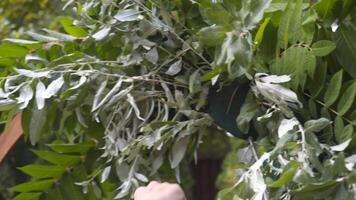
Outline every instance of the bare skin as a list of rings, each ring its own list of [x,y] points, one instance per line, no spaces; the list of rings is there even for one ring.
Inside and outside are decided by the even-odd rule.
[[[155,181],[151,181],[146,187],[139,187],[135,192],[134,196],[134,200],[186,200],[185,194],[184,193],[181,187],[177,184],[161,183]]]

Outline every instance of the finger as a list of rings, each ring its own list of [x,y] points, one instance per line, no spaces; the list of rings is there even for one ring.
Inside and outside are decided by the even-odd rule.
[[[141,187],[137,188],[134,194],[134,200],[139,199],[144,195],[145,195],[145,194],[147,191],[147,187]]]
[[[160,183],[156,181],[152,181],[146,186],[148,191],[150,191],[154,188],[158,187],[160,184]]]

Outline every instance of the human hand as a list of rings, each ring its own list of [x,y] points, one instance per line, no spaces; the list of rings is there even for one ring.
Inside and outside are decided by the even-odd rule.
[[[178,184],[160,183],[155,181],[151,181],[146,187],[140,187],[135,191],[134,196],[134,200],[186,200],[185,194],[181,188]]]

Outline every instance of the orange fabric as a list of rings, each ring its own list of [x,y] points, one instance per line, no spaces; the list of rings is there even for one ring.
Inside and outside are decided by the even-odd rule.
[[[11,123],[9,128],[5,132],[0,135],[0,164],[9,151],[15,144],[22,135],[23,134],[23,130],[21,124],[21,114],[17,114],[13,119]]]

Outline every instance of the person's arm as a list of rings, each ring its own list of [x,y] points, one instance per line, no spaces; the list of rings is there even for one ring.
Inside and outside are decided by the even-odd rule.
[[[135,192],[134,196],[134,200],[186,200],[185,194],[184,193],[181,187],[177,184],[161,183],[155,181],[151,181],[146,187],[139,187]]]

